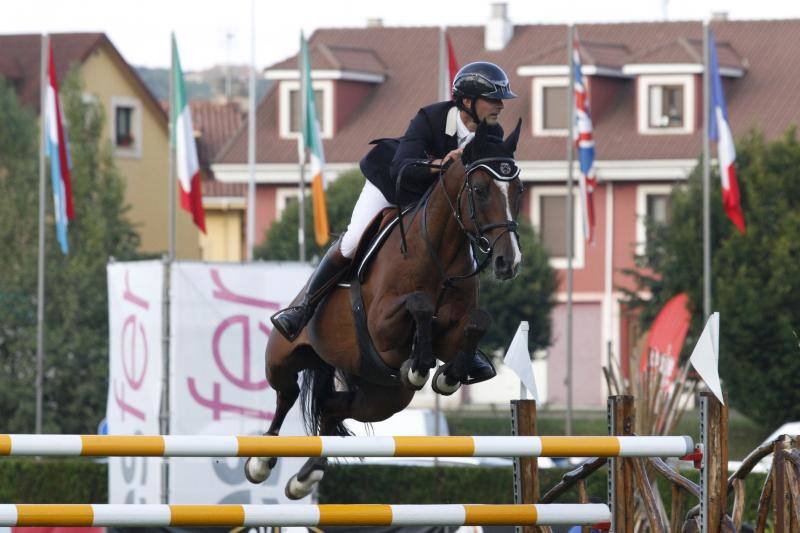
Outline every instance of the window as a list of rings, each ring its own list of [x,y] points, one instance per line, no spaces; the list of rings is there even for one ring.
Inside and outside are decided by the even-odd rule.
[[[112,97],[112,114],[111,135],[115,156],[137,158],[141,157],[142,141],[141,112],[141,105],[138,99],[127,97]]]
[[[567,267],[566,218],[566,206],[567,190],[565,186],[550,187],[544,186],[534,188],[532,192],[533,198],[531,204],[531,218],[541,240],[542,244],[550,257],[550,263],[555,268],[563,269]],[[578,189],[576,186],[573,193],[573,244],[574,248],[573,261],[573,268],[583,268],[584,256],[584,241],[582,237],[581,215],[577,208]]]
[[[683,127],[683,86],[679,85],[650,85],[649,90],[649,128],[679,128]]]
[[[289,132],[294,133],[301,133],[302,111],[302,103],[299,90],[292,90],[289,92],[290,106],[290,117]],[[322,116],[323,106],[322,102],[323,98],[323,90],[314,90],[316,113],[316,115],[319,121]]]
[[[653,225],[661,225],[669,223],[671,216],[671,197],[672,185],[642,185],[637,188],[636,213],[636,255],[644,256]]]
[[[115,109],[115,123],[116,127],[115,138],[115,146],[123,148],[130,148],[134,143],[134,138],[132,130],[132,122],[134,111],[133,107],[125,106],[120,106]]]
[[[275,219],[277,220],[281,218],[284,211],[290,204],[297,204],[299,196],[299,187],[279,187],[276,189],[275,204]]]
[[[566,101],[567,97],[567,87],[560,87],[552,86],[543,88],[543,123],[544,129],[554,130],[555,129],[564,129],[568,128],[567,119]]]
[[[280,81],[279,100],[279,128],[281,138],[288,139],[297,138],[300,134],[301,110],[300,85],[299,81],[291,80]],[[326,139],[333,138],[333,82],[328,80],[322,81],[312,81],[315,98],[317,117],[320,122],[320,126],[322,138]]]
[[[643,134],[683,134],[692,133],[694,128],[695,106],[694,87],[695,79],[694,75],[672,75],[650,76],[639,76],[638,83],[638,120],[639,132]]]
[[[533,79],[533,114],[534,134],[538,136],[567,136],[568,123],[567,110],[567,78],[561,77],[542,77]]]
[[[540,222],[539,229],[542,242],[545,249],[551,257],[566,257],[567,253],[566,236],[566,194],[560,195],[553,194],[540,197]]]

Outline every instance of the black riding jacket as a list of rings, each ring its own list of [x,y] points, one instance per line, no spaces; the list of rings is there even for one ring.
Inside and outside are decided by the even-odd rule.
[[[398,192],[396,181],[404,164],[417,160],[431,160],[443,158],[446,154],[458,147],[456,120],[457,109],[454,101],[447,101],[430,105],[420,109],[417,114],[411,121],[403,137],[399,139],[381,139],[371,142],[376,146],[360,161],[360,168],[367,179],[377,187],[390,202],[408,205],[420,199],[438,176],[425,167],[407,167],[403,174],[403,182]],[[489,126],[489,135],[503,138],[503,128],[499,125]]]

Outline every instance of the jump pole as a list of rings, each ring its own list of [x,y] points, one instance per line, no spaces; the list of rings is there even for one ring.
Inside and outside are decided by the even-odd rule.
[[[283,527],[298,526],[308,527],[327,526],[434,526],[591,525],[610,521],[610,510],[603,504],[479,505],[460,504],[440,505],[230,505],[163,505],[73,504],[69,505],[37,504],[0,504],[0,526],[13,527],[31,526],[48,527],[54,526],[71,527],[174,527],[207,526],[248,527],[261,526]]]
[[[578,437],[496,436],[465,436],[419,437],[407,436],[385,437],[245,436],[173,435],[162,436],[128,435],[0,435],[0,456],[40,456],[145,457],[152,456],[177,457],[454,457],[679,457],[691,452],[694,446],[689,436],[582,436]]]
[[[710,392],[700,392],[700,432],[702,448],[700,495],[700,509],[701,533],[721,533],[727,505],[728,428],[728,406],[723,404]]]

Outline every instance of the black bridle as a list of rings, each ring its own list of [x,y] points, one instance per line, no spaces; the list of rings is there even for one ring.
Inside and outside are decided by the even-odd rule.
[[[450,165],[436,165],[426,161],[416,161],[405,164],[400,170],[397,185],[398,193],[401,187],[403,173],[408,166],[423,166],[439,170],[436,186],[441,186],[454,218],[467,238],[473,250],[479,250],[484,256],[471,272],[449,277],[429,237],[427,223],[427,208],[434,187],[430,187],[412,215],[412,221],[418,210],[422,211],[422,233],[430,255],[442,279],[442,288],[437,299],[434,315],[438,310],[446,290],[454,287],[457,282],[476,276],[488,267],[493,256],[494,247],[500,238],[507,233],[512,233],[518,241],[518,223],[514,220],[507,220],[484,225],[480,224],[474,198],[474,188],[471,177],[479,169],[488,172],[494,180],[509,183],[519,178],[520,171],[512,157],[490,157],[479,159],[465,165],[464,181],[453,204],[443,179]],[[406,256],[407,248],[404,226],[401,213],[401,206],[397,205],[401,239],[401,251]],[[461,200],[466,191],[469,219],[474,230],[466,226],[462,213]],[[504,230],[491,241],[486,235],[490,231],[499,228]]]

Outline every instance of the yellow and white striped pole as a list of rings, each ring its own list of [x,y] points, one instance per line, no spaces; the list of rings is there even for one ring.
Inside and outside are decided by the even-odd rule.
[[[694,451],[693,440],[687,436],[594,436],[548,437],[507,436],[385,437],[245,436],[175,435],[163,436],[123,435],[0,435],[0,456],[159,456],[182,457],[452,457],[681,457]]]
[[[46,527],[111,527],[270,526],[278,527],[301,526],[415,526],[564,525],[585,525],[606,524],[611,520],[608,505],[600,504],[464,505],[460,504],[434,505],[187,505],[47,504],[0,504],[0,526],[13,527],[33,526]]]

